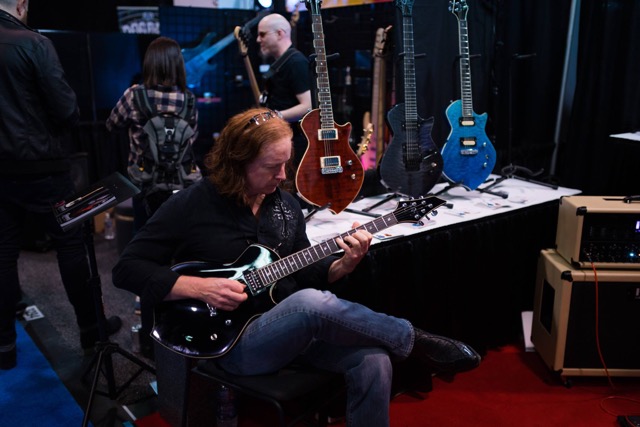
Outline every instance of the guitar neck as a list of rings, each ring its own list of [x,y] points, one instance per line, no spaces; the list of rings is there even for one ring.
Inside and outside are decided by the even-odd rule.
[[[374,57],[372,90],[372,115],[373,133],[372,137],[375,149],[374,151],[375,157],[372,162],[378,166],[384,150],[385,134],[385,118],[386,108],[385,104],[386,96],[386,65],[384,48],[387,33],[390,29],[390,26],[387,29],[379,28],[376,33],[376,42],[374,48]]]
[[[334,118],[331,99],[331,95],[329,81],[328,67],[322,21],[320,13],[311,12],[312,21],[313,43],[316,56],[316,80],[318,95],[318,101],[320,112],[320,125],[321,129],[334,129]]]
[[[416,130],[418,121],[416,88],[415,69],[415,56],[413,30],[413,21],[411,15],[404,14],[403,17],[403,35],[404,51],[403,55],[404,59],[404,84],[405,122],[405,128],[408,134]]]
[[[461,87],[462,117],[467,118],[473,117],[473,106],[471,80],[471,73],[469,47],[468,27],[466,18],[458,18],[459,36],[460,69]]]
[[[318,261],[342,249],[337,244],[337,238],[344,239],[359,230],[366,230],[371,233],[375,233],[392,226],[398,224],[398,220],[393,212],[350,230],[336,237],[320,243],[285,257],[252,272],[252,274],[256,274],[265,287]]]
[[[252,93],[254,98],[255,106],[260,107],[260,92],[258,84],[253,69],[252,64],[248,55],[249,54],[245,54],[243,59],[249,80]]]

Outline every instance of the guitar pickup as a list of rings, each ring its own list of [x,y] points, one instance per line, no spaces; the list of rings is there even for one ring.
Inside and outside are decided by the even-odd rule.
[[[474,147],[476,147],[476,139],[472,137],[461,137],[460,142],[462,147],[459,153],[463,156],[474,156],[478,154],[478,149]]]
[[[318,130],[318,139],[322,141],[323,140],[337,140],[338,138],[338,134],[336,129],[335,128],[327,129],[322,129],[322,128]]]
[[[320,158],[321,166],[320,164],[321,170],[321,174],[324,175],[335,174],[343,172],[343,168],[341,164],[341,158],[338,156],[329,156]]]

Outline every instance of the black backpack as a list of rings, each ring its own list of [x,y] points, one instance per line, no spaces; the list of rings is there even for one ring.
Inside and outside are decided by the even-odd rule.
[[[132,181],[141,188],[147,196],[158,191],[171,192],[184,189],[202,177],[197,165],[189,139],[196,133],[188,121],[193,116],[195,109],[195,96],[190,92],[185,92],[185,101],[181,110],[174,112],[164,112],[158,111],[155,105],[150,102],[145,86],[139,86],[133,89],[135,107],[148,119],[143,128],[147,136],[147,146],[137,164],[128,167],[128,174]]]

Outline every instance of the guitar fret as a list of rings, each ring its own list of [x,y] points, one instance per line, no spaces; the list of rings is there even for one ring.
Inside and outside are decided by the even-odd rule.
[[[468,27],[466,19],[459,19],[460,47],[459,46],[460,54],[461,93],[462,111],[462,116],[465,118],[473,117],[472,83],[471,82],[470,51],[469,46]]]
[[[331,96],[329,83],[328,68],[327,63],[323,29],[321,16],[319,11],[311,10],[312,22],[313,44],[316,55],[316,83],[318,91],[318,100],[320,112],[320,124],[322,129],[332,129],[334,126],[334,119],[331,104]]]

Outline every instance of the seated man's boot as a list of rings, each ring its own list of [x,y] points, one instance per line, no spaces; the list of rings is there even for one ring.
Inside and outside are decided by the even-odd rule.
[[[410,357],[417,359],[429,367],[436,374],[453,374],[473,369],[479,366],[482,357],[471,347],[457,340],[428,333],[418,328],[414,328],[414,345]]]

